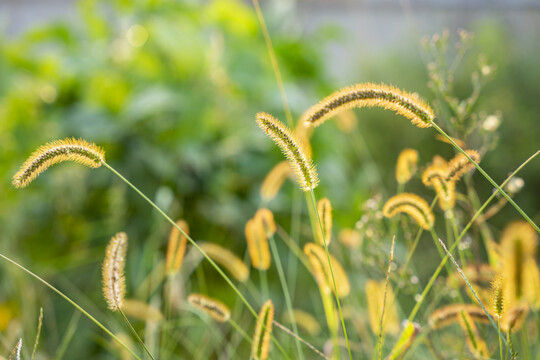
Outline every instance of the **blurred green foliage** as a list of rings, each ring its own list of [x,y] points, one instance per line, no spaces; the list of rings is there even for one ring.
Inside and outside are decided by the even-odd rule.
[[[37,146],[53,139],[75,136],[92,141],[106,149],[106,160],[175,218],[186,218],[195,239],[220,243],[240,254],[245,254],[244,225],[261,203],[258,191],[263,177],[283,157],[255,126],[254,113],[265,110],[285,121],[280,98],[256,16],[244,2],[235,0],[197,1],[104,1],[84,0],[79,3],[79,17],[75,23],[55,23],[32,30],[17,39],[0,38],[0,165],[2,202],[0,206],[0,249],[74,296],[117,329],[121,328],[106,311],[100,291],[100,264],[107,241],[117,231],[126,231],[132,243],[127,264],[128,294],[137,287],[164,253],[169,226],[147,204],[104,169],[92,170],[73,165],[59,165],[25,189],[17,191],[10,186],[11,175]],[[417,148],[424,163],[437,153],[449,158],[453,153],[450,147],[433,139],[434,132],[416,128],[391,113],[367,109],[361,113],[354,134],[343,134],[331,122],[313,136],[314,157],[322,180],[319,191],[333,201],[338,226],[353,227],[363,212],[361,206],[374,192],[395,193],[394,166],[398,153],[405,147]],[[477,107],[488,114],[501,111],[503,119],[498,147],[483,160],[486,170],[499,182],[539,148],[540,72],[533,56],[520,57],[511,39],[504,39],[503,31],[490,24],[479,28],[473,52],[485,53],[498,69]],[[294,116],[338,86],[329,81],[323,69],[324,45],[333,32],[289,35],[274,18],[268,20]],[[9,303],[16,316],[23,318],[24,339],[33,339],[39,306],[45,307],[45,325],[50,331],[40,346],[43,353],[54,354],[72,317],[73,309],[20,273],[2,264],[2,290],[0,303]],[[402,61],[391,53],[383,59],[372,59],[364,71],[372,76],[368,79],[351,78],[351,82],[384,81],[431,98],[424,64]],[[515,200],[539,223],[540,167],[530,166],[521,173],[527,185]],[[69,349],[98,356],[107,353],[85,337],[104,343],[89,326],[79,326]],[[297,189],[288,182],[271,205],[283,227],[289,228],[291,201]],[[210,293],[231,304],[233,296],[220,280],[210,287]],[[475,179],[481,196],[488,197],[492,188],[476,174]],[[465,95],[470,91],[469,78],[463,77],[456,88]],[[494,219],[519,218],[509,206]],[[476,54],[460,73],[468,76],[476,65]],[[298,283],[297,293],[313,290],[313,283]]]

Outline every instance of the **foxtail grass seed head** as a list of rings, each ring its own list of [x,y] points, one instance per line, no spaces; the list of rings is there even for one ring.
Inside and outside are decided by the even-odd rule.
[[[221,302],[215,299],[206,296],[201,294],[190,294],[187,299],[190,304],[198,308],[206,313],[210,316],[215,320],[219,322],[227,322],[230,318],[230,309],[225,305]]]
[[[434,155],[432,159],[431,165],[434,166],[446,168],[448,166],[448,162],[442,157],[438,155]]]
[[[110,310],[115,311],[122,307],[126,290],[126,285],[124,271],[128,239],[127,241],[127,236],[123,231],[115,235],[110,241],[106,249],[106,253],[102,268],[102,274],[103,292],[109,308]]]
[[[275,165],[272,169],[267,175],[263,181],[260,191],[261,196],[264,201],[269,201],[275,198],[275,197],[281,188],[286,179],[293,175],[293,169],[288,161],[283,161]]]
[[[451,141],[442,135],[440,134],[436,134],[435,137],[438,140],[445,143],[453,145]],[[450,137],[459,147],[464,148],[466,147],[466,144],[461,140],[456,138]]]
[[[409,119],[415,125],[421,128],[430,127],[434,118],[434,114],[431,108],[415,94],[409,93],[401,90],[395,87],[382,84],[362,83],[341,89],[330,95],[312,107],[302,116],[300,121],[304,122],[312,126],[317,126],[341,112],[352,108],[371,107],[379,107],[393,111]]]
[[[505,297],[504,294],[504,277],[501,275],[497,275],[491,284],[492,288],[492,297],[493,307],[494,313],[500,317],[504,310]]]
[[[174,275],[178,273],[181,267],[184,257],[186,249],[187,243],[187,239],[177,228],[173,226],[170,233],[169,238],[168,246],[166,256],[166,272],[170,275]],[[189,226],[186,221],[182,220],[178,220],[176,223],[185,233],[189,235]]]
[[[379,282],[370,279],[366,282],[365,289],[367,300],[367,307],[369,315],[369,323],[372,331],[376,336],[380,331],[380,325],[384,299],[385,287],[385,281]],[[385,315],[383,326],[384,333],[397,334],[400,329],[399,319],[396,305],[394,301],[394,295],[391,287],[388,285],[386,302]]]
[[[507,297],[509,306],[523,300],[533,307],[537,307],[539,303],[540,291],[540,277],[536,260],[536,251],[538,239],[538,235],[531,225],[524,221],[516,221],[509,224],[504,230],[501,238],[500,249],[502,264],[502,273],[506,281]]]
[[[335,293],[335,290],[332,279],[332,275],[325,250],[320,245],[313,243],[307,243],[304,247],[304,252],[307,256],[312,266],[312,272],[319,286],[323,292],[329,292],[330,290]],[[334,256],[330,254],[330,262],[332,266],[332,270],[337,289],[337,295],[340,299],[346,297],[350,292],[350,283],[347,274],[339,262]]]
[[[422,178],[424,185],[434,188],[439,198],[439,205],[441,209],[445,211],[453,208],[455,204],[455,182],[449,181],[446,180],[446,175],[447,169],[442,167],[433,166],[429,166],[423,173]]]
[[[122,310],[124,314],[145,322],[149,322],[158,323],[164,320],[163,315],[159,309],[154,306],[142,301],[134,299],[125,299],[122,306]]]
[[[255,215],[255,219],[259,219],[263,225],[266,237],[269,238],[271,237],[275,234],[276,230],[276,225],[275,223],[273,214],[269,209],[265,208],[262,208],[257,211]]]
[[[252,346],[252,350],[251,355],[256,360],[265,360],[268,358],[271,336],[274,314],[274,306],[271,300],[267,300],[261,309],[257,323],[253,340]]]
[[[240,258],[230,251],[219,245],[211,243],[200,243],[199,246],[210,258],[220,265],[221,265],[236,279],[241,282],[247,281],[249,277],[249,269]]]
[[[320,333],[321,327],[318,320],[311,314],[305,311],[298,309],[293,309],[292,314],[293,312],[293,317],[296,324],[312,336],[316,336]],[[283,322],[289,322],[291,321],[290,317],[288,313],[283,313]]]
[[[411,149],[405,149],[399,154],[396,167],[396,179],[398,183],[403,184],[407,183],[415,174],[417,170],[418,158],[418,151]]]
[[[261,270],[268,270],[271,263],[271,259],[268,242],[264,226],[260,217],[256,217],[249,220],[248,221],[245,226],[245,233],[249,254],[254,268]]]
[[[288,160],[296,176],[297,181],[303,191],[308,191],[317,187],[318,183],[318,176],[315,168],[303,142],[299,139],[281,122],[272,116],[266,113],[258,113],[256,116],[256,121],[260,128],[265,131],[280,148]]]
[[[81,139],[68,138],[66,139],[53,141],[41,146],[35,151],[31,155],[24,163],[18,172],[14,175],[12,183],[17,188],[21,188],[25,187],[29,184],[40,174],[52,165],[65,161],[73,161],[91,168],[99,168],[105,160],[103,150],[94,144]]]
[[[474,164],[469,161],[466,156],[460,153],[450,160],[448,164],[448,168],[446,176],[447,181],[456,182],[465,174],[475,168]],[[481,158],[479,153],[474,150],[465,150],[465,153],[477,164],[479,164]]]
[[[331,243],[332,237],[332,207],[329,199],[325,198],[321,198],[317,203],[317,208],[322,224],[323,232],[321,232],[320,226],[317,226],[318,232],[317,230],[319,244],[324,245],[323,236],[324,234],[324,239],[327,245]]]
[[[428,230],[432,228],[434,223],[434,216],[429,206],[425,200],[414,194],[410,193],[401,193],[390,198],[383,207],[383,216],[390,218],[400,213],[406,213],[412,217],[423,229]]]
[[[440,308],[434,311],[429,317],[428,323],[432,329],[440,329],[456,323],[458,322],[461,313],[465,313],[476,322],[489,323],[489,319],[484,311],[480,306],[468,304],[452,304]]]
[[[348,248],[357,248],[361,247],[363,238],[362,237],[361,233],[355,229],[345,228],[347,229],[342,229],[339,233],[338,238],[341,244],[342,244]]]

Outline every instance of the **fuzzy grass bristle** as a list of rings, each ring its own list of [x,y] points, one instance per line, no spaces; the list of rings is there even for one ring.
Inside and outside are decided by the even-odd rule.
[[[350,294],[350,283],[346,272],[338,260],[333,255],[329,254],[332,271],[331,270],[328,261],[327,255],[324,249],[320,245],[313,243],[307,243],[304,247],[304,252],[307,256],[312,266],[311,270],[319,286],[326,293],[330,291],[335,292],[332,279],[332,272],[333,273],[337,291],[336,297],[343,298]]]
[[[267,300],[263,305],[260,311],[259,316],[256,327],[252,345],[252,349],[251,356],[256,360],[265,360],[268,358],[270,345],[271,336],[274,314],[274,306],[271,300]]]
[[[292,133],[290,129],[271,115],[263,112],[256,114],[256,121],[258,125],[280,148],[286,157],[295,173],[297,181],[303,191],[308,191],[317,187],[319,181],[315,166],[314,165],[303,141]]]
[[[187,299],[190,304],[198,308],[206,313],[215,320],[219,322],[227,322],[230,318],[230,309],[225,305],[221,302],[215,299],[206,296],[201,294],[194,294],[189,295]]]
[[[381,107],[385,109],[391,110],[409,119],[415,125],[421,128],[430,127],[435,116],[431,108],[415,94],[409,93],[401,90],[395,87],[382,84],[367,83],[363,83],[347,87],[337,91],[327,97],[312,107],[303,114],[300,121],[313,126],[318,126],[341,112],[352,108],[371,107]]]
[[[504,304],[505,300],[504,291],[504,276],[498,274],[491,283],[492,293],[493,311],[500,317],[503,312],[505,307]]]
[[[126,285],[124,272],[127,247],[128,242],[126,233],[120,232],[115,235],[110,241],[106,249],[106,253],[102,268],[102,275],[103,293],[108,305],[108,308],[113,311],[117,311],[122,307],[126,289]]]
[[[474,164],[470,162],[466,156],[460,153],[453,158],[448,162],[448,168],[446,176],[447,181],[456,182],[465,174],[475,168]],[[477,164],[480,162],[481,158],[479,153],[475,150],[465,150],[465,153]]]
[[[400,213],[406,213],[412,217],[423,229],[428,230],[432,228],[434,223],[434,216],[429,206],[425,200],[414,194],[410,193],[402,193],[389,198],[383,207],[383,216],[390,218]]]
[[[35,151],[31,155],[24,163],[19,170],[13,177],[13,185],[17,188],[23,188],[30,184],[34,179],[52,165],[66,161],[72,161],[93,168],[99,168],[105,160],[105,155],[103,150],[94,144],[81,139],[67,138],[66,139],[53,141],[41,146]]]
[[[417,170],[418,156],[418,151],[409,148],[405,149],[399,154],[396,166],[396,179],[399,184],[404,184],[408,182],[415,174]]]

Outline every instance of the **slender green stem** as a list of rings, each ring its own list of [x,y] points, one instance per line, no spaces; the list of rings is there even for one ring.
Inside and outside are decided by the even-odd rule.
[[[322,237],[331,275],[337,303],[340,317],[341,321],[348,351],[349,357],[352,360],[352,356],[348,338],[346,328],[342,311],[338,294],[337,288],[331,263],[329,254],[328,247],[325,237],[325,232],[323,228],[322,223],[319,212],[318,212],[316,204],[317,204],[314,192],[312,189],[310,192],[313,205],[317,218]]]
[[[269,290],[268,283],[267,274],[265,270],[259,270],[259,276],[261,288],[262,295],[263,301],[269,298]]]
[[[155,209],[173,226],[178,229],[181,234],[185,236],[192,246],[196,248],[222,277],[241,300],[256,319],[261,321],[258,315],[241,292],[239,290],[230,279],[223,271],[189,235],[179,226],[160,208],[143,193],[139,189],[107,163],[103,162],[101,163],[128,185],[147,202]],[[289,359],[285,351],[272,334],[271,336],[273,341],[276,346],[284,356],[287,359]],[[265,325],[262,326],[266,329]]]
[[[289,127],[292,127],[293,121],[291,113],[287,99],[283,82],[279,67],[275,53],[272,43],[258,0],[252,0],[264,37],[268,53],[276,79],[281,97],[287,121]]]
[[[78,310],[92,321],[112,338],[138,360],[142,360],[137,354],[126,345],[108,329],[96,319],[66,295],[43,279],[37,275],[13,260],[2,254],[0,254],[0,257],[5,260],[16,266],[30,275],[41,282],[59,295],[67,301]]]
[[[41,332],[43,319],[43,309],[41,306],[40,310],[40,314],[38,320],[38,325],[35,342],[34,344],[33,351],[31,356],[31,360],[33,360],[36,354],[37,349]]]
[[[382,356],[383,335],[384,317],[386,306],[386,300],[388,291],[389,277],[391,269],[391,265],[393,260],[394,253],[395,239],[394,235],[392,242],[388,267],[386,275],[385,285],[385,289],[383,301],[383,305],[381,313],[380,325],[378,337],[377,351],[378,355],[378,359],[381,360]]]
[[[244,331],[240,325],[235,322],[232,318],[229,318],[228,322],[243,338],[251,344],[252,344],[253,341],[251,337]]]
[[[152,360],[156,360],[155,359],[138,334],[120,307],[119,306],[118,310],[124,320],[130,329],[130,330],[139,342],[143,347],[146,352],[150,357]]]
[[[81,312],[75,311],[68,325],[64,336],[60,344],[57,349],[54,359],[57,360],[61,360],[63,357],[68,347],[70,342],[74,335],[76,331],[77,325],[79,321],[81,316]]]
[[[516,209],[531,225],[540,234],[540,229],[530,218],[512,199],[483,169],[458,145],[454,141],[451,137],[446,134],[436,123],[432,122],[433,127],[443,136],[470,161],[487,180],[509,201]]]
[[[284,295],[288,313],[292,326],[295,337],[297,350],[300,358],[301,359],[305,358],[304,357],[299,339],[297,324],[294,316],[292,302],[289,291],[286,279],[281,262],[275,240],[273,235],[269,239],[270,246],[274,260],[275,261],[278,274]]]
[[[503,360],[503,349],[501,337],[499,337],[499,341],[500,355],[500,359]],[[500,333],[500,315],[498,315],[497,321],[497,325],[499,333]]]
[[[448,255],[446,255],[441,262],[431,277],[423,291],[419,300],[411,312],[408,321],[413,321],[419,309],[439,274],[442,269],[446,263],[448,259]],[[465,227],[462,231],[459,236],[449,250],[449,254],[457,247],[469,229],[476,220],[482,213],[484,210],[495,197],[497,193],[497,191],[490,196],[478,210]],[[508,182],[512,178],[525,166],[537,156],[540,152],[540,150],[531,156],[524,162],[501,184],[500,188],[504,187]]]

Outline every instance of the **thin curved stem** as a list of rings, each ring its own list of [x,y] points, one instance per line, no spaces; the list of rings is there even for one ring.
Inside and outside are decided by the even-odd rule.
[[[126,316],[120,307],[119,306],[118,310],[121,315],[133,334],[139,342],[143,347],[146,352],[150,357],[153,360],[155,360],[154,356],[151,353],[144,343],[136,331],[133,327],[131,323]]]
[[[257,320],[260,321],[258,314],[255,311],[244,296],[225,273],[223,271],[189,235],[179,226],[169,216],[134,185],[106,162],[102,162],[102,164],[134,190],[138,194],[155,209],[173,226],[183,235],[185,236],[192,246],[196,248],[222,277],[241,300],[248,309]],[[273,335],[270,336],[276,346],[284,356],[284,358],[289,359],[285,351]],[[267,330],[263,322],[263,327]]]
[[[132,355],[138,360],[142,360],[138,355],[125,344],[100,322],[91,315],[74,301],[66,295],[46,281],[34,273],[18,263],[4,255],[0,253],[0,257],[5,260],[16,266],[30,275],[41,282],[59,295],[67,301],[78,310],[92,321]]]

